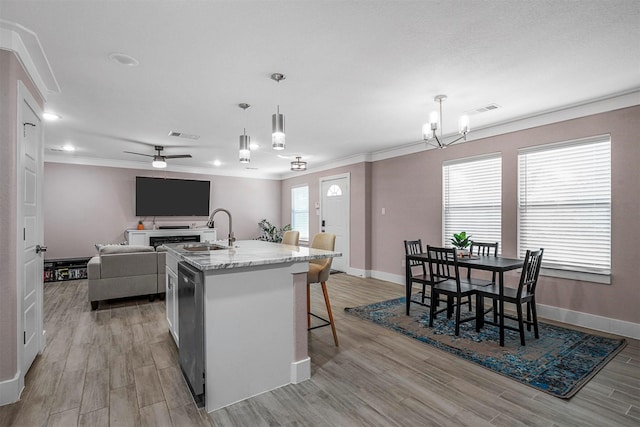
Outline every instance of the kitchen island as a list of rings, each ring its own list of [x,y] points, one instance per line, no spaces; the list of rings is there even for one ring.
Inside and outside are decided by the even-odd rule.
[[[310,361],[307,349],[306,275],[310,260],[341,256],[336,252],[250,240],[236,242],[233,247],[220,249],[219,245],[197,244],[167,244],[167,312],[172,333],[179,347],[182,369],[186,378],[192,362],[183,362],[183,355],[186,351],[186,337],[193,333],[194,327],[190,324],[189,309],[177,316],[175,312],[181,305],[174,304],[170,315],[171,293],[185,300],[183,287],[187,283],[183,273],[171,285],[171,275],[189,268],[201,275],[204,352],[204,404],[208,413],[242,400],[291,383],[298,383],[310,378]],[[187,315],[187,322],[178,319],[183,319],[182,314]]]

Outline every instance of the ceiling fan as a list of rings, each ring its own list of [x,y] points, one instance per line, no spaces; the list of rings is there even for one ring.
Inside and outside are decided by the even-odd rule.
[[[185,158],[189,158],[193,157],[189,154],[175,155],[162,155],[161,153],[165,148],[162,146],[157,145],[153,147],[157,152],[157,154],[153,155],[146,154],[127,151],[123,151],[125,153],[144,156],[153,158],[152,166],[156,168],[166,168],[166,160],[168,159]]]

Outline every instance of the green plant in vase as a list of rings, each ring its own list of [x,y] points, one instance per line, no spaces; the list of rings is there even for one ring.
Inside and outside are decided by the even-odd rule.
[[[467,252],[467,248],[471,245],[471,240],[469,239],[473,236],[467,234],[464,230],[463,232],[453,234],[453,238],[450,240],[453,246],[459,250],[463,254]]]

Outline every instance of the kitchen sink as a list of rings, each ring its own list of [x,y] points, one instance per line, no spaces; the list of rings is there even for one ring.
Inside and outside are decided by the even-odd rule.
[[[183,249],[191,252],[208,251],[225,249],[229,249],[225,246],[212,243],[195,243],[193,244],[184,244]]]

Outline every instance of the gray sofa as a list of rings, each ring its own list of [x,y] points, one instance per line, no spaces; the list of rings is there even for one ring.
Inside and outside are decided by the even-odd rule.
[[[87,266],[88,282],[88,298],[93,310],[98,309],[98,301],[133,296],[148,295],[152,301],[156,294],[164,293],[166,282],[165,274],[166,252],[161,246],[157,250],[150,246],[114,245],[100,247],[98,256],[92,257]]]

